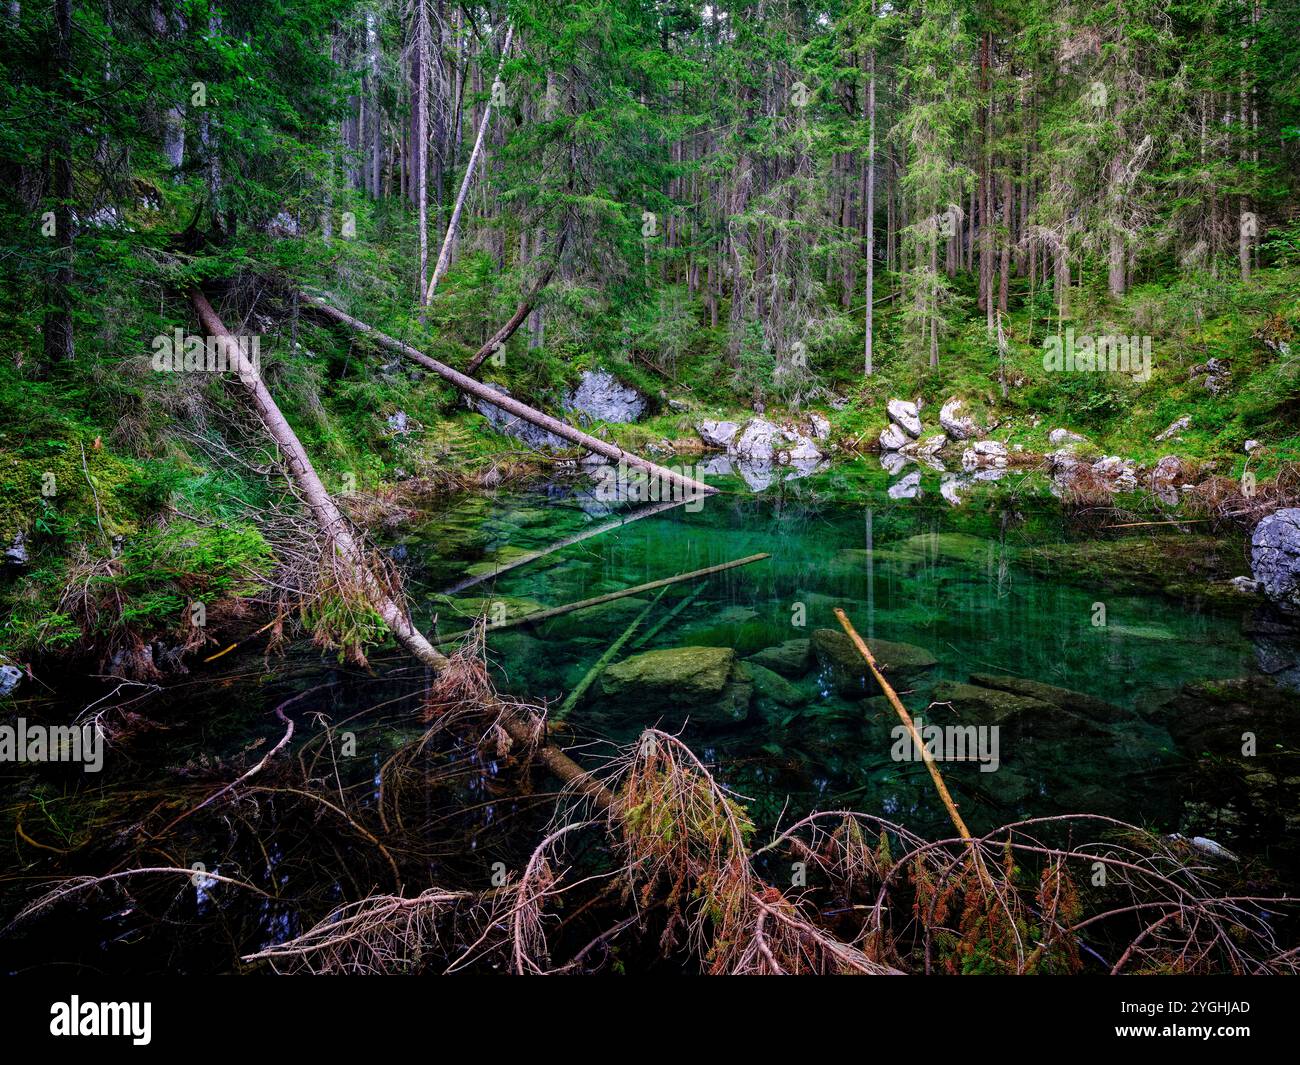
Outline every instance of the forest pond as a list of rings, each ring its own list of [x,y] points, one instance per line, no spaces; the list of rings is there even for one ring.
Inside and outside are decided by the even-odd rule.
[[[555,710],[639,618],[608,665],[564,715],[560,741],[593,768],[652,725],[677,734],[745,804],[761,836],[814,809],[866,809],[935,839],[953,832],[921,761],[896,759],[898,717],[864,669],[831,610],[839,606],[882,661],[906,705],[931,725],[997,725],[996,750],[941,766],[964,817],[976,833],[1031,816],[1089,812],[1216,842],[1285,870],[1295,866],[1286,841],[1295,777],[1271,751],[1294,746],[1295,648],[1273,640],[1228,579],[1246,570],[1242,542],[1160,525],[1118,529],[1068,520],[1037,475],[1011,471],[997,483],[955,486],[951,477],[928,469],[901,481],[869,457],[827,471],[766,471],[760,493],[745,472],[714,468],[719,494],[674,507],[602,503],[579,470],[524,489],[453,498],[407,526],[384,549],[401,571],[421,629],[446,637],[486,612],[488,657],[498,689]],[[157,864],[231,872],[274,887],[285,901],[215,907],[201,878],[185,899],[159,904],[177,926],[164,943],[105,959],[139,932],[131,907],[63,907],[57,948],[32,924],[6,969],[76,957],[87,963],[191,971],[230,967],[230,956],[203,950],[216,934],[234,953],[294,935],[335,901],[374,889],[350,864],[345,843],[317,841],[317,832],[337,829],[345,789],[362,807],[383,805],[384,765],[421,733],[420,694],[428,679],[397,651],[376,651],[367,667],[343,666],[303,643],[279,657],[243,649],[138,703],[152,725],[93,779],[65,766],[7,772],[5,788],[26,838],[30,877],[41,878],[42,847],[98,873],[118,831],[185,811],[264,755],[285,729],[270,711],[296,692],[294,752],[305,777],[328,778],[338,797],[309,811],[285,805],[287,792],[252,794],[239,816],[194,817],[188,852],[158,848]],[[490,756],[466,742],[440,755],[459,765],[458,802],[403,826],[426,850],[430,879],[473,875],[474,865],[498,854],[508,863],[554,808],[519,797]],[[762,553],[770,557],[699,579],[609,601],[535,625],[515,623],[531,613]],[[1261,729],[1259,759],[1243,760],[1234,715],[1245,705]],[[87,703],[64,696],[43,711],[66,721]],[[353,738],[354,750],[321,742],[324,720]],[[4,893],[7,915],[29,897],[13,882]],[[309,906],[288,900],[307,879],[317,885]],[[464,834],[465,850],[447,843],[447,831]]]

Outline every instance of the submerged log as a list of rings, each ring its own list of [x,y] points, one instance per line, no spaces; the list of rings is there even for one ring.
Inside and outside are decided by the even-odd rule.
[[[603,604],[644,592],[654,590],[678,583],[703,577],[770,558],[769,553],[759,553],[741,559],[657,580],[557,607],[525,614],[512,619],[507,619],[490,627],[492,632],[547,620],[583,609]],[[463,631],[438,638],[434,643],[439,646],[461,639],[473,630]]]
[[[881,687],[896,713],[910,734],[913,743],[920,754],[951,820],[964,840],[972,840],[971,834],[960,815],[934,759],[917,729],[911,716],[888,681],[880,670],[872,653],[855,629],[842,609],[836,606],[834,613],[849,638],[868,665],[877,682]]]
[[[301,297],[307,308],[334,322],[371,337],[380,345],[411,360],[442,377],[461,391],[615,462],[637,467],[670,484],[678,486],[693,494],[690,498],[715,493],[717,488],[650,461],[566,424],[488,386],[426,355],[418,350],[335,308],[325,300],[303,293]]]
[[[527,553],[502,564],[488,573],[463,579],[444,591],[445,595],[456,595],[487,580],[491,580],[509,571],[565,548],[615,529],[623,527],[633,522],[682,505],[685,500],[655,504],[562,539],[545,547]]]
[[[634,634],[666,591],[666,587],[660,589],[658,594],[632,621],[624,631],[596,661],[554,714],[550,715],[550,723],[562,722],[578,704],[586,692],[600,676]]]

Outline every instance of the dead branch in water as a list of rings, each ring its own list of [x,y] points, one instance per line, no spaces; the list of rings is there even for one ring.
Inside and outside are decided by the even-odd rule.
[[[727,570],[765,560],[771,557],[768,553],[759,553],[741,559],[657,580],[557,607],[532,612],[491,625],[492,632],[523,625],[539,623],[563,615],[670,585],[713,575]],[[437,638],[433,643],[438,646],[456,641],[469,634],[470,629]]]

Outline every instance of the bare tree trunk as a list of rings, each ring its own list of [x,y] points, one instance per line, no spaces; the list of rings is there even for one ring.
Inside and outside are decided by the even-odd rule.
[[[869,135],[866,190],[865,194],[866,232],[866,288],[864,366],[864,375],[871,376],[873,368],[874,241],[875,130],[876,106],[875,51],[873,47],[868,60],[867,115]],[[873,0],[872,8],[873,22],[875,9]]]
[[[640,468],[670,483],[684,487],[695,493],[713,494],[717,489],[621,449],[614,445],[576,429],[557,419],[536,410],[428,356],[416,349],[335,308],[323,300],[304,293],[301,297],[305,305],[333,321],[374,339],[376,343],[413,361],[439,375],[464,392],[611,460]]]
[[[449,265],[451,250],[457,231],[466,196],[482,149],[484,138],[494,103],[490,97],[484,106],[474,147],[470,157],[433,274],[424,293],[423,301],[427,303],[432,297],[438,283]],[[513,26],[508,25],[505,41],[500,58],[495,86],[498,82],[513,39]]]
[[[332,550],[355,571],[372,604],[398,640],[411,655],[434,672],[441,672],[450,662],[412,625],[406,610],[389,595],[370,570],[350,528],[317,475],[304,448],[278,408],[257,371],[233,343],[231,353],[238,361],[239,375],[266,430],[288,460],[290,474]],[[608,808],[615,809],[614,796],[559,749],[543,740],[543,725],[532,714],[502,703],[499,721],[514,742],[530,752],[551,772],[566,783],[574,785]],[[194,289],[190,295],[205,332],[230,339],[230,334],[202,293]]]
[[[415,127],[412,149],[412,160],[416,184],[419,248],[419,277],[417,291],[421,307],[420,320],[422,325],[426,319],[424,309],[428,301],[426,293],[429,251],[428,242],[427,127],[428,113],[429,57],[429,30],[426,0],[415,0],[415,31],[416,44],[414,65],[418,68],[419,78],[414,84],[415,98]]]
[[[204,295],[196,289],[191,291],[190,297],[205,333],[228,340],[227,353],[238,367],[239,379],[246,389],[262,423],[286,459],[291,476],[326,539],[327,547],[360,575],[368,599],[398,639],[422,661],[436,669],[442,669],[448,661],[414,627],[405,611],[389,595],[374,577],[348,523],[327,492],[302,445],[279,409],[256,368],[240,349]]]
[[[72,309],[74,238],[73,204],[74,194],[70,108],[69,95],[72,75],[71,50],[72,26],[72,0],[56,0],[54,9],[55,23],[54,72],[57,98],[66,110],[53,153],[54,233],[56,245],[56,263],[42,329],[45,362],[49,365],[72,360],[75,354]]]

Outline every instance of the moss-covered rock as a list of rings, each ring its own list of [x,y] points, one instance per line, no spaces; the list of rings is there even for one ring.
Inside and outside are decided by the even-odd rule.
[[[1132,716],[1127,710],[1089,695],[1026,678],[989,674],[972,674],[969,679],[971,684],[986,688],[996,689],[1041,700],[1095,721],[1112,723]]]
[[[879,690],[866,663],[846,633],[828,629],[816,629],[811,636],[811,647],[819,663],[828,674],[831,683],[842,695],[851,696],[876,694]],[[911,644],[877,639],[870,642],[869,646],[880,669],[888,678],[906,678],[933,668],[937,663],[936,657],[924,648]]]
[[[788,678],[797,678],[803,676],[814,662],[810,639],[792,639],[757,652],[745,660],[749,663],[760,666]]]
[[[1206,753],[1241,758],[1245,733],[1251,733],[1259,754],[1300,748],[1300,695],[1283,688],[1265,676],[1245,676],[1237,678],[1189,683],[1152,716],[1167,728],[1176,744],[1192,757]]]
[[[1246,569],[1244,544],[1235,538],[1175,534],[1046,544],[1029,549],[1020,558],[1028,568],[1062,581],[1092,589],[1125,592],[1161,592],[1177,599],[1203,602],[1208,605],[1224,604],[1239,610],[1241,599],[1235,588],[1223,582]]]
[[[720,696],[728,681],[735,659],[734,651],[728,648],[690,646],[650,651],[634,655],[607,668],[601,677],[601,686],[607,696],[621,698],[631,694],[641,697],[679,703],[689,703]]]
[[[754,687],[758,695],[784,707],[792,708],[805,705],[811,697],[775,672],[749,659],[743,665],[753,681]]]
[[[1071,738],[1094,737],[1105,732],[1101,726],[1048,700],[995,688],[944,680],[936,685],[932,694],[933,703],[948,703],[960,724],[998,726],[1011,736],[1031,738]]]
[[[688,646],[639,653],[612,665],[601,676],[601,686],[604,697],[597,718],[602,724],[649,723],[656,717],[666,715],[666,723],[674,725],[687,719],[697,726],[717,727],[740,722],[747,716],[755,685],[753,676],[743,663],[738,663],[731,648]]]

